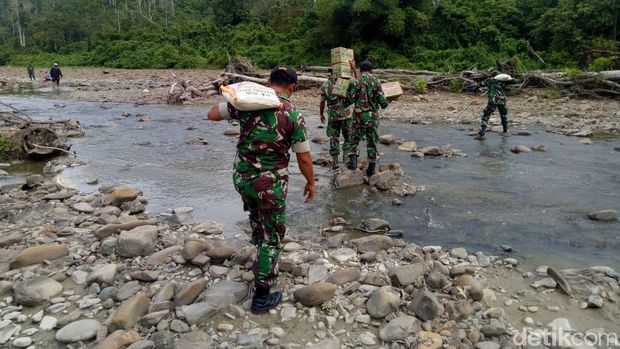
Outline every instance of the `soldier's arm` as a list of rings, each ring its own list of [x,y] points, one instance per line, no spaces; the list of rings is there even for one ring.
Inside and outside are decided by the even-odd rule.
[[[384,94],[380,83],[377,80],[377,93],[379,105],[380,105],[382,109],[384,109],[388,107],[389,103],[386,98]]]
[[[351,70],[353,75],[356,80],[359,80],[359,75],[360,77],[358,70],[356,69],[355,62],[353,61],[349,61],[349,66],[350,64]]]
[[[328,81],[323,84],[321,88],[320,103],[320,117],[321,123],[325,123],[325,116],[324,116],[326,101],[327,99]]]
[[[305,178],[307,182],[304,190],[305,202],[309,202],[314,199],[316,190],[313,169],[312,157],[310,151],[310,147],[305,126],[305,122],[303,116],[297,111],[293,112],[297,114],[295,119],[295,129],[293,130],[292,141],[292,149],[295,153],[297,158],[299,168],[302,174]]]
[[[207,118],[212,121],[220,121],[225,120],[236,119],[237,112],[228,102],[223,102],[213,106],[207,115]]]
[[[315,198],[316,192],[316,187],[313,170],[313,166],[312,157],[310,151],[306,151],[308,152],[296,153],[297,160],[299,168],[302,174],[306,178],[307,183],[304,189],[305,202],[310,202]]]

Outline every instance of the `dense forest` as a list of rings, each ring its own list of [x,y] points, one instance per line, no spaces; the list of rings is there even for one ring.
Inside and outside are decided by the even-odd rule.
[[[485,69],[502,60],[512,59],[523,69],[545,69],[564,68],[597,70],[618,68],[620,61],[620,1],[616,0],[0,0],[0,65],[26,65],[49,66],[53,60],[64,66],[100,66],[130,68],[167,68],[220,67],[236,56],[249,57],[257,66],[268,67],[281,63],[298,66],[302,64],[329,64],[329,48],[339,46],[354,47],[358,58],[369,58],[379,66],[452,71],[474,67]]]

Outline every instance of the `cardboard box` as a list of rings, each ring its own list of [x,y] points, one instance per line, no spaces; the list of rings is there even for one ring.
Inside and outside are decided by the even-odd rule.
[[[351,49],[340,47],[331,50],[331,60],[332,64],[341,63],[347,63],[354,60],[354,51]]]
[[[333,71],[336,77],[341,78],[351,78],[352,76],[352,71],[349,63],[337,63],[332,65]]]
[[[392,99],[396,99],[402,95],[403,95],[403,91],[401,86],[399,82],[389,82],[387,83],[383,83],[382,85],[382,89],[385,97],[388,98]]]
[[[347,97],[348,95],[348,91],[351,83],[350,79],[344,78],[338,78],[335,84],[334,85],[333,94],[340,97]]]

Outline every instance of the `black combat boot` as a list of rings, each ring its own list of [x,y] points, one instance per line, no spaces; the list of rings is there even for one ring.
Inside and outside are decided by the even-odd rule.
[[[349,157],[349,161],[347,165],[347,168],[350,170],[355,170],[357,167],[357,155],[350,155]]]
[[[506,123],[502,123],[503,131],[504,134],[507,134],[508,132],[508,124]]]
[[[282,298],[282,294],[279,290],[272,293],[269,293],[270,289],[268,288],[257,286],[255,293],[252,300],[251,307],[251,312],[254,314],[262,314],[268,312],[272,309],[276,308],[280,302]]]
[[[480,140],[484,139],[485,138],[486,130],[487,126],[485,125],[481,125],[481,127],[479,131],[477,137],[476,135],[475,139]]]
[[[368,167],[366,171],[366,176],[369,178],[376,173],[376,163],[372,162],[368,164]]]

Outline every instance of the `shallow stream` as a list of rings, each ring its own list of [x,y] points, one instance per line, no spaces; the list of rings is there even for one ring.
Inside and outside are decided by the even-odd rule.
[[[332,189],[328,169],[318,169],[319,189],[318,200],[310,204],[302,204],[303,179],[293,162],[288,204],[289,228],[301,232],[315,232],[335,216],[341,216],[355,224],[366,218],[378,217],[390,221],[393,229],[403,230],[405,239],[422,245],[463,246],[471,250],[501,255],[500,245],[509,245],[530,264],[548,264],[563,267],[574,266],[607,265],[620,270],[620,223],[589,222],[587,215],[591,211],[611,208],[620,209],[620,152],[613,149],[620,146],[620,140],[595,140],[593,145],[581,145],[578,139],[546,132],[542,129],[529,128],[533,135],[505,137],[491,133],[485,142],[474,141],[466,132],[447,125],[413,125],[394,122],[382,122],[380,134],[392,133],[403,140],[415,140],[419,146],[450,144],[466,153],[467,157],[413,159],[409,153],[398,151],[396,146],[381,146],[381,163],[400,162],[406,175],[405,182],[425,187],[425,191],[402,199],[402,207],[390,206],[393,197],[380,193],[371,193],[364,187],[341,190]],[[232,233],[237,232],[236,223],[245,218],[239,198],[232,185],[231,170],[236,139],[222,135],[230,124],[203,121],[207,109],[203,106],[140,105],[53,100],[34,96],[1,96],[0,101],[10,104],[37,118],[77,118],[87,129],[86,137],[73,140],[73,150],[90,163],[61,173],[75,182],[82,191],[93,192],[98,188],[85,184],[88,179],[98,177],[101,185],[126,183],[143,190],[150,203],[148,207],[153,212],[162,212],[181,206],[195,207],[194,216],[199,220],[216,220]],[[13,181],[27,173],[39,170],[42,166],[30,164],[9,169],[13,177],[1,180],[1,184]],[[544,145],[546,151],[515,155],[509,150],[520,143],[529,146]],[[305,112],[310,133],[321,133],[316,115]],[[203,137],[209,145],[189,145],[185,142],[196,137]],[[328,145],[313,144],[314,155],[326,152]],[[137,114],[147,115],[151,121],[139,122]],[[131,117],[121,118],[123,112],[132,113]]]

